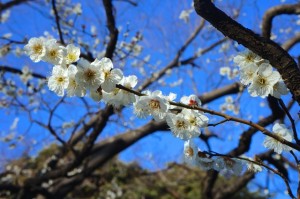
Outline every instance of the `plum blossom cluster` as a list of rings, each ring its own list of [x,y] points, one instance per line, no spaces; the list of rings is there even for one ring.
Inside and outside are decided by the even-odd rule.
[[[262,171],[262,167],[261,166],[248,161],[236,158],[231,158],[224,156],[213,156],[199,150],[196,146],[193,140],[187,140],[184,144],[184,159],[188,164],[193,165],[199,167],[204,170],[215,170],[219,172],[226,177],[228,177],[232,175],[240,175],[243,171],[245,168],[249,171],[254,172],[258,172]]]
[[[289,92],[283,81],[281,76],[278,72],[273,70],[273,68],[268,61],[262,58],[251,51],[247,51],[243,52],[233,58],[234,63],[240,67],[240,80],[243,85],[248,86],[248,91],[251,96],[255,97],[259,96],[263,98],[268,97],[266,96],[271,95],[277,98],[281,98],[281,95],[285,95]]]
[[[196,108],[201,106],[201,101],[196,95],[184,96],[180,99],[180,103],[192,108],[184,108],[176,106],[172,102],[176,99],[176,94],[172,93],[165,95],[159,90],[153,91],[146,91],[139,93],[132,90],[137,85],[137,77],[133,75],[128,76],[124,76],[122,70],[114,68],[112,61],[109,58],[95,59],[92,63],[80,57],[80,49],[71,44],[66,46],[61,45],[54,39],[48,39],[41,37],[39,38],[31,38],[25,48],[25,53],[35,62],[44,61],[54,65],[50,76],[48,79],[48,88],[59,96],[63,96],[66,92],[69,97],[75,96],[82,97],[89,93],[90,97],[96,101],[102,101],[117,107],[133,105],[135,116],[142,118],[152,116],[155,121],[165,121],[174,135],[175,136],[185,141],[184,148],[185,160],[191,164],[196,165],[206,170],[210,169],[214,169],[226,175],[237,174],[241,173],[244,163],[238,159],[222,157],[210,157],[196,149],[192,139],[198,137],[202,134],[200,129],[207,126],[209,120],[207,116]],[[250,169],[254,166],[248,166]]]
[[[271,149],[273,149],[277,154],[281,154],[284,151],[290,151],[294,150],[290,147],[286,145],[285,145],[271,137],[266,137],[263,143],[264,147]],[[292,132],[289,129],[288,130],[284,124],[275,123],[277,124],[274,124],[273,129],[274,134],[290,142],[292,142],[293,138]]]
[[[137,77],[133,75],[125,77],[120,69],[115,69],[110,59],[104,57],[100,60],[96,59],[91,63],[85,59],[79,58],[80,54],[80,49],[71,44],[65,47],[61,45],[54,39],[46,39],[42,37],[38,38],[31,38],[25,48],[25,52],[34,62],[43,61],[48,62],[54,65],[51,75],[48,79],[48,86],[50,90],[54,92],[59,96],[63,96],[66,90],[68,96],[75,96],[84,97],[89,90],[90,97],[96,101],[103,101],[118,107],[133,104],[135,114],[139,117],[144,118],[151,115],[157,121],[166,121],[174,135],[180,139],[187,140],[199,136],[201,132],[200,128],[206,127],[208,123],[208,118],[201,112],[197,110],[187,109],[181,109],[178,111],[173,111],[174,107],[169,102],[175,100],[176,96],[173,92],[167,96],[163,95],[161,91],[145,91],[139,96],[116,86],[118,84],[130,90],[136,86],[137,82]],[[201,100],[195,95],[181,97],[180,103],[194,107],[201,106]],[[77,61],[77,65],[73,64]]]

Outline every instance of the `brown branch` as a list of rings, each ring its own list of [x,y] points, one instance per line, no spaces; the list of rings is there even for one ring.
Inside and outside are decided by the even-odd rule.
[[[215,7],[215,5],[209,0],[194,0],[194,4],[196,12],[202,17],[208,21],[216,28],[225,35],[243,45],[263,58],[269,60],[271,65],[276,68],[281,75],[285,83],[290,90],[293,95],[294,99],[300,104],[300,72],[294,59],[283,49],[279,45],[272,41],[266,38],[261,37],[250,30],[244,27],[232,19],[228,16],[222,11]]]
[[[19,69],[13,68],[14,67],[4,66],[0,66],[0,71],[3,72],[10,72],[15,74],[19,74],[20,75],[24,73]],[[32,76],[39,79],[46,79],[46,77],[40,74],[36,73],[31,73]]]
[[[4,3],[4,4],[0,2],[0,16],[1,14],[4,10],[5,10],[9,9],[14,6],[22,4],[23,3],[25,3],[31,0],[12,0],[14,1],[10,1],[6,3]]]
[[[297,34],[296,36],[285,42],[282,46],[282,48],[286,50],[287,51],[288,51],[295,45],[300,42],[300,34]]]
[[[147,124],[135,130],[131,130],[127,132],[108,139],[102,142],[95,146],[93,150],[92,157],[88,158],[90,159],[83,173],[78,175],[71,178],[66,178],[57,183],[53,191],[53,194],[59,196],[63,196],[73,189],[73,186],[70,186],[70,184],[74,185],[74,181],[77,184],[86,176],[91,174],[94,170],[102,166],[106,162],[120,152],[127,148],[134,143],[147,135],[156,131],[160,129],[163,125],[167,125],[163,122],[158,122],[152,121]]]
[[[292,192],[290,187],[288,177],[287,179],[287,174],[282,173],[282,169],[285,173],[287,171],[286,170],[283,165],[280,161],[276,160],[276,164],[274,164],[274,159],[272,156],[273,151],[267,151],[256,156],[256,160],[252,160],[247,158],[241,157],[233,157],[233,156],[216,153],[211,154],[214,156],[218,156],[231,158],[235,158],[249,162],[263,167],[277,175],[283,179],[283,180],[286,185],[289,196],[294,199],[295,197]],[[240,176],[234,183],[230,183],[224,186],[222,186],[222,189],[216,189],[214,193],[216,195],[212,198],[223,199],[228,198],[234,194],[246,185],[254,176],[254,173],[251,177],[246,175],[253,173],[251,172],[247,172],[243,175],[245,176]],[[262,160],[266,160],[269,162],[271,161],[275,166],[278,170],[276,170],[267,165],[262,162]]]
[[[75,176],[71,178],[63,180],[60,184],[56,186],[54,193],[60,194],[64,194],[69,191],[72,187],[71,185],[80,183],[84,179],[84,175],[88,175],[92,172],[94,168],[97,168],[113,157],[115,155],[144,137],[149,134],[159,130],[165,130],[169,129],[165,122],[158,122],[152,121],[147,124],[135,130],[132,130],[127,132],[108,139],[95,145],[88,155],[88,159],[92,161],[87,164],[92,166],[88,169],[84,169],[89,172],[82,174],[78,175],[80,176]],[[214,92],[215,96],[214,100],[230,93],[229,88],[238,92],[235,87],[227,86],[226,89],[222,89],[218,92]],[[207,96],[211,96],[209,98],[203,97],[203,104],[207,102],[206,99],[210,101],[213,100],[213,95],[208,93]],[[223,95],[220,94],[221,91],[223,91]],[[84,132],[84,129],[82,129],[81,132]]]
[[[112,59],[113,57],[113,53],[114,53],[117,42],[118,36],[118,29],[116,28],[115,19],[113,12],[113,8],[112,1],[110,0],[103,0],[103,2],[106,14],[107,22],[107,26],[110,33],[110,39],[107,46],[105,54],[105,57]]]
[[[154,75],[143,83],[139,88],[138,90],[140,91],[143,90],[148,87],[154,82],[160,78],[170,69],[174,68],[178,66],[181,66],[193,63],[193,61],[200,57],[198,56],[200,55],[195,55],[191,57],[181,61],[179,61],[179,53],[168,65],[159,71]],[[199,54],[203,55],[205,54],[217,46],[221,44],[227,40],[226,38],[224,39],[222,39],[212,44],[208,47],[202,50],[201,51]]]
[[[217,98],[224,96],[224,95],[235,94],[243,90],[243,85],[237,82],[235,83],[234,83],[224,87],[216,89],[210,92],[206,93],[205,93],[201,96],[199,96],[200,99],[202,103],[208,103],[216,99]]]
[[[55,19],[59,35],[61,44],[65,45],[64,39],[63,38],[63,34],[61,29],[60,22],[59,23],[60,18],[56,7],[56,0],[52,0],[52,8],[54,11]]]
[[[275,17],[279,15],[286,14],[290,15],[295,14],[300,14],[300,5],[298,2],[297,4],[283,5],[276,6],[271,8],[265,12],[262,23],[262,36],[266,38],[270,38],[271,34],[272,26],[272,22],[274,18]]]
[[[293,134],[295,140],[297,144],[300,144],[300,140],[298,138],[296,127],[295,122],[291,115],[290,114],[288,109],[285,105],[282,99],[277,100],[279,101],[279,103],[285,112],[288,117],[290,121],[292,126]]]

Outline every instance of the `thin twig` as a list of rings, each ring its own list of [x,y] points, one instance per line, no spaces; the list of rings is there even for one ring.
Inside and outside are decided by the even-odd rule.
[[[58,14],[58,12],[56,6],[56,0],[52,0],[52,7],[54,11],[55,19],[59,35],[61,44],[65,45],[64,38],[63,40],[63,35],[60,25],[60,21],[59,23],[60,18]]]
[[[300,142],[298,138],[297,131],[295,126],[295,122],[291,115],[290,115],[289,111],[285,105],[282,99],[278,99],[279,103],[287,115],[292,125],[292,127],[294,138],[297,144],[300,144]]]

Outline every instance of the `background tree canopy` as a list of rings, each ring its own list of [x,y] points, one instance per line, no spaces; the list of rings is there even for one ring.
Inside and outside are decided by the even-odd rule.
[[[208,0],[180,1],[113,0],[89,1],[53,0],[11,0],[0,2],[0,104],[1,108],[0,181],[0,197],[9,198],[208,198],[300,198],[299,161],[300,142],[297,135],[300,97],[299,47],[300,4],[297,0],[251,1],[217,0],[212,2]],[[101,84],[91,87],[84,78],[84,68],[93,65],[101,65]],[[72,97],[69,88],[72,81],[78,86]],[[104,82],[108,76],[117,79],[113,84]],[[103,67],[109,66],[109,58],[112,62],[114,69],[109,68],[105,73]],[[57,86],[65,77],[68,83],[62,87]],[[59,61],[52,59],[58,57],[57,53],[62,53]]]

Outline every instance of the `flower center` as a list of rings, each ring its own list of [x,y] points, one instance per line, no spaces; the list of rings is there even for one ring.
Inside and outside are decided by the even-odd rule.
[[[41,44],[37,44],[33,46],[34,53],[37,54],[41,54],[43,49],[43,48]]]
[[[190,147],[188,147],[186,151],[187,155],[191,157],[192,156],[194,155],[194,150]]]
[[[254,58],[254,55],[252,53],[248,53],[250,54],[247,54],[246,58],[245,58],[247,62],[253,62]]]
[[[197,126],[196,118],[194,117],[193,117],[189,119],[190,124],[193,126]]]
[[[96,75],[95,72],[95,71],[88,69],[85,73],[86,78],[89,79],[94,79],[95,75]]]
[[[63,83],[65,79],[66,78],[59,76],[61,77],[57,77],[56,79],[58,83]]]
[[[49,53],[50,57],[53,58],[57,57],[57,53],[58,54],[56,50],[51,50]]]
[[[67,55],[67,59],[72,63],[75,62],[76,58],[76,55],[72,53],[70,53]]]
[[[175,126],[179,129],[186,129],[186,125],[185,121],[181,120],[177,120],[176,123],[176,125]]]
[[[151,109],[160,109],[160,102],[157,100],[152,99],[151,101],[150,99],[149,105]]]
[[[261,77],[260,79],[259,77],[258,83],[261,85],[265,85],[267,81],[266,80],[266,79]]]

